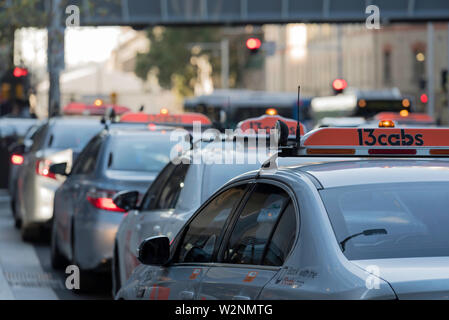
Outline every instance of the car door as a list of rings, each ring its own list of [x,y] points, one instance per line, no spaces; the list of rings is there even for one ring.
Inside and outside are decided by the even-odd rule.
[[[149,275],[151,279],[146,282],[144,286],[151,289],[144,294],[144,299],[159,299],[161,298],[186,300],[197,299],[200,281],[209,268],[217,251],[233,213],[244,197],[247,189],[247,184],[241,184],[230,188],[222,192],[208,201],[188,223],[173,243],[171,249],[171,263],[167,266],[156,269],[152,268]]]
[[[35,178],[36,172],[36,161],[38,157],[37,155],[44,146],[49,128],[49,123],[39,128],[35,135],[35,139],[28,155],[24,158],[24,162],[21,169],[19,173],[17,184],[17,191],[18,211],[22,218],[26,211],[27,207],[27,203],[34,203],[34,199],[30,199],[36,194],[33,191],[34,186],[33,182]]]
[[[83,192],[82,188],[86,177],[94,172],[97,157],[102,141],[102,137],[94,137],[88,144],[79,156],[74,165],[71,174],[60,188],[58,198],[55,202],[55,210],[57,210],[57,221],[56,219],[58,234],[58,238],[63,240],[60,246],[60,250],[64,252],[67,256],[71,257],[71,235],[73,218],[79,208],[81,196]]]
[[[165,235],[172,239],[176,234],[171,233],[169,227],[174,221],[173,213],[181,193],[185,186],[184,181],[191,165],[181,163],[177,165],[173,164],[168,165],[161,174],[160,179],[156,180],[148,196],[153,199],[146,198],[140,212],[135,212],[134,223],[127,230],[127,235],[125,235],[125,248],[124,262],[126,278],[128,278],[133,270],[139,263],[137,259],[137,249],[142,241],[147,238],[153,236]]]
[[[281,248],[276,248],[271,245],[275,231],[279,226],[283,227],[282,217],[288,218],[295,213],[291,198],[288,192],[279,186],[268,183],[257,183],[245,203],[235,216],[231,227],[224,240],[217,258],[217,262],[209,268],[202,280],[199,295],[200,299],[243,300],[250,300],[257,299],[262,289],[279,271],[285,257]]]

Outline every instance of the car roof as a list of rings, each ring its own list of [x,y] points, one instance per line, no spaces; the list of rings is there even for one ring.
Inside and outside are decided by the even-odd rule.
[[[449,161],[433,159],[425,159],[381,158],[317,158],[309,159],[305,158],[298,163],[299,158],[292,158],[288,161],[284,161],[279,167],[280,170],[290,170],[296,172],[305,172],[315,177],[321,184],[325,188],[339,187],[356,185],[383,183],[399,183],[449,181]]]
[[[49,124],[51,125],[55,124],[59,125],[74,124],[86,124],[91,125],[96,123],[100,126],[102,125],[99,119],[94,118],[90,117],[80,117],[72,116],[70,117],[56,117],[49,119]]]

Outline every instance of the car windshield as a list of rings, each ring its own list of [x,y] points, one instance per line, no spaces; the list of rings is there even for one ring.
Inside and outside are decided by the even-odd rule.
[[[49,144],[50,148],[62,149],[66,149],[70,148],[78,151],[82,149],[93,136],[100,132],[103,128],[98,121],[98,124],[91,123],[87,124],[75,123],[67,123],[56,125],[53,129],[50,137]]]
[[[338,241],[346,257],[350,260],[423,257],[449,256],[449,183],[443,182],[427,182],[425,183],[408,183],[380,184],[340,187],[325,189],[320,192]]]
[[[148,172],[159,172],[170,160],[170,153],[172,149],[179,141],[170,141],[170,134],[157,134],[151,135],[146,134],[137,136],[131,135],[116,136],[110,144],[107,168],[108,170]]]

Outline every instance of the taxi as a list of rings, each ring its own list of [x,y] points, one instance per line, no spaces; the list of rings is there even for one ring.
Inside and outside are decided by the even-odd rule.
[[[449,203],[449,129],[419,128],[396,128],[393,121],[382,121],[377,128],[323,128],[309,132],[293,143],[281,138],[286,127],[278,122],[279,153],[271,158],[258,170],[236,177],[211,196],[190,218],[172,241],[165,236],[148,237],[139,245],[138,258],[141,263],[116,295],[116,299],[200,299],[235,299],[240,300],[265,299],[449,299],[449,241],[447,208]]]
[[[138,246],[146,237],[164,235],[172,240],[184,224],[205,200],[225,183],[240,174],[260,168],[260,163],[264,162],[269,156],[268,149],[259,150],[245,144],[244,139],[249,137],[249,133],[258,134],[260,129],[265,129],[269,132],[270,126],[280,119],[285,120],[291,137],[294,133],[298,122],[278,116],[263,116],[258,118],[252,118],[240,123],[239,128],[246,134],[238,139],[226,139],[222,137],[213,141],[208,141],[201,146],[195,141],[196,150],[189,150],[166,166],[159,174],[144,196],[142,202],[138,207],[134,204],[125,208],[130,210],[120,225],[115,238],[115,245],[113,259],[113,290],[115,294],[124,282],[128,279],[132,272],[140,263],[138,259]],[[127,198],[132,198],[133,190],[122,193],[114,200],[119,207],[123,205]],[[230,157],[234,159],[233,163],[217,163],[217,157]],[[198,164],[194,160],[198,155],[204,160]],[[305,130],[301,124],[300,129],[302,134]],[[237,160],[238,156],[242,159],[240,164]],[[256,160],[257,156],[261,162],[251,160]]]

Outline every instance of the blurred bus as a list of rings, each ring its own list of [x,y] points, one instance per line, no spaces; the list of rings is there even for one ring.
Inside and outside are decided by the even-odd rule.
[[[379,90],[357,90],[348,88],[344,93],[333,96],[313,98],[311,104],[311,114],[315,122],[319,122],[319,120],[325,117],[356,117],[371,118],[381,112],[393,112],[398,113],[405,109],[409,112],[413,112],[413,106],[412,99],[408,97],[402,96],[398,88]]]
[[[277,115],[298,120],[297,103],[297,93],[279,93],[234,89],[228,90],[215,90],[212,94],[199,96],[185,99],[184,108],[185,112],[195,112],[204,114],[211,119],[213,126],[221,130],[229,128],[234,129],[240,121],[250,118],[258,117],[266,114],[271,115]],[[310,112],[310,106],[311,98],[301,98],[299,120],[307,126],[307,122],[311,121]]]

